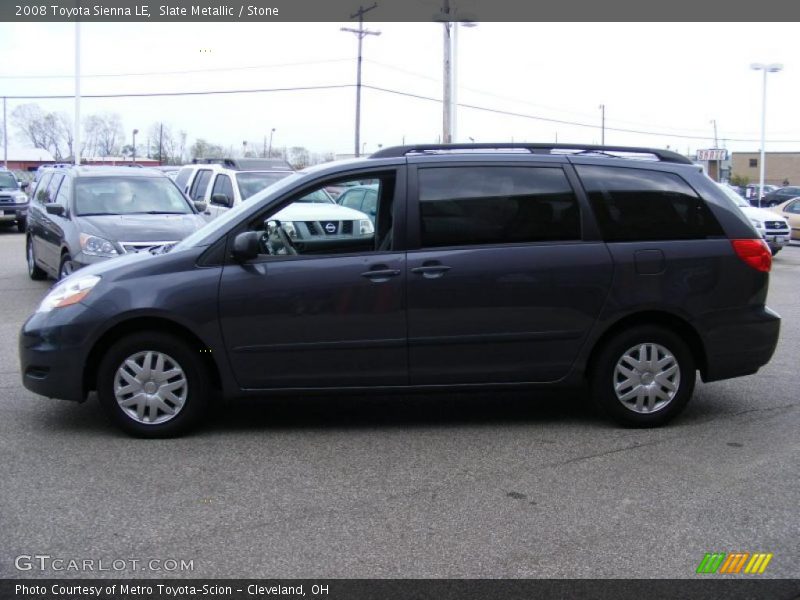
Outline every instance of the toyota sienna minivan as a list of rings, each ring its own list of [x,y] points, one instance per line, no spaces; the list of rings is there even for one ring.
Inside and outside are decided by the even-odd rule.
[[[462,390],[582,386],[608,415],[628,426],[658,426],[678,415],[692,396],[697,372],[705,382],[753,374],[770,360],[778,341],[780,317],[765,305],[772,254],[749,220],[700,168],[678,153],[648,148],[531,144],[463,144],[389,147],[367,158],[321,166],[288,176],[161,253],[133,253],[81,269],[54,286],[21,329],[19,347],[23,385],[41,395],[81,402],[93,391],[115,422],[130,434],[148,437],[176,436],[196,424],[210,403],[240,397],[355,391]],[[355,237],[338,236],[342,223],[308,222],[309,235],[298,239],[275,217],[283,208],[317,190],[368,180],[378,189],[373,232]]]

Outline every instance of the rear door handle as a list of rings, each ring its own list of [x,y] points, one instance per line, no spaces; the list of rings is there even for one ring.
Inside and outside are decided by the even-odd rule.
[[[451,267],[446,265],[437,264],[435,265],[427,265],[416,267],[411,269],[412,273],[421,274],[426,278],[431,279],[442,277],[445,273],[451,269]]]
[[[400,276],[400,270],[384,268],[376,268],[378,269],[371,270],[361,273],[361,276],[369,279],[374,282],[383,282],[387,281],[392,277]]]

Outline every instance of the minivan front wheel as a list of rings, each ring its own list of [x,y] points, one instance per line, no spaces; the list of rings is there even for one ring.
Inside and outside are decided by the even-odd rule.
[[[43,280],[47,278],[47,273],[37,265],[33,247],[33,239],[28,235],[26,243],[26,258],[29,277],[33,280]]]
[[[689,401],[693,392],[696,377],[694,360],[691,351],[682,338],[671,331],[657,326],[638,326],[617,334],[604,345],[590,369],[590,386],[592,397],[602,410],[617,421],[626,425],[642,427],[652,427],[664,424],[680,413]]]
[[[112,346],[106,354],[99,367],[97,382],[98,397],[111,418],[127,433],[140,437],[170,437],[183,434],[198,422],[207,408],[209,383],[197,351],[177,337],[156,332],[142,332],[125,337]]]

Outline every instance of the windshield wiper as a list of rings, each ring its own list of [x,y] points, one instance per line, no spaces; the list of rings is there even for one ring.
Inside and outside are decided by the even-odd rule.
[[[190,214],[188,213],[176,211],[159,211],[153,210],[151,211],[140,211],[128,213],[124,213],[127,214]]]
[[[92,212],[88,213],[79,213],[75,215],[77,216],[115,216],[119,214],[120,213],[108,212]]]

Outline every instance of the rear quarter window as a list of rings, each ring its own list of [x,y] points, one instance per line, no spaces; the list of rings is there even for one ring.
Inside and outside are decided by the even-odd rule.
[[[654,170],[597,166],[575,165],[587,193],[594,214],[605,241],[638,241],[700,239],[724,236],[722,228],[702,198],[679,175]]]

